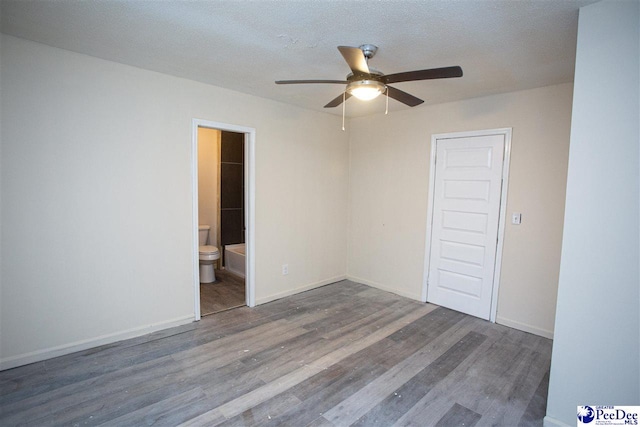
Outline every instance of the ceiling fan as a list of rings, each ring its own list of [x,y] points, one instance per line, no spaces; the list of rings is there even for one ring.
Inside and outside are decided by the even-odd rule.
[[[351,69],[351,73],[347,75],[346,80],[277,80],[275,84],[346,84],[346,90],[323,107],[328,108],[336,107],[353,95],[358,99],[367,100],[373,99],[384,92],[390,97],[411,107],[417,106],[424,101],[408,93],[395,88],[388,84],[410,81],[461,77],[463,72],[460,66],[455,66],[412,71],[398,73],[386,75],[368,66],[368,60],[374,56],[378,48],[374,45],[365,44],[358,47],[338,46],[338,49]]]

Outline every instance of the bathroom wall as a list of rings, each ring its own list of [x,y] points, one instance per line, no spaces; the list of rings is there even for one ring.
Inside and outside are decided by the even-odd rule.
[[[220,244],[222,249],[227,244],[245,243],[244,172],[244,134],[227,131],[223,131],[221,136],[220,193]],[[224,266],[224,250],[222,250],[222,257]]]
[[[431,134],[508,127],[513,127],[507,212],[522,212],[522,225],[506,225],[498,304],[497,322],[547,337],[553,336],[556,298],[560,259],[571,114],[572,83],[559,85],[401,111],[386,116],[380,115],[357,118],[350,121],[349,276],[358,281],[419,300],[424,276]]]
[[[219,170],[220,144],[221,132],[218,130],[199,127],[198,130],[198,214],[199,224],[205,224],[210,226],[209,237],[209,244],[214,245],[218,245],[218,225],[219,219],[218,215],[219,197]]]
[[[4,35],[0,35],[1,148],[1,232],[0,369],[14,366],[192,321],[195,307],[193,236],[192,163],[192,122],[193,118],[256,128],[256,300],[262,302],[344,278],[346,270],[346,233],[348,173],[348,137],[341,129],[341,117],[307,110],[192,81],[103,60]],[[281,275],[281,264],[289,263],[289,276]]]

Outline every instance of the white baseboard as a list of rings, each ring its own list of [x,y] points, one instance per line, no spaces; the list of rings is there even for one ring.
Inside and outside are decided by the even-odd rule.
[[[256,305],[267,303],[273,301],[289,296],[293,295],[310,290],[346,279],[345,275],[338,276],[302,286],[294,289],[279,293],[256,299]]]
[[[369,280],[353,276],[347,275],[347,280],[349,280],[379,289],[388,292],[408,298],[419,301],[421,301],[421,297],[420,293],[411,293],[400,291],[396,289],[392,288],[386,286]]]
[[[543,422],[543,427],[571,427],[570,425],[556,419],[547,415],[547,416],[544,417]]]
[[[554,335],[553,331],[546,330],[523,323],[509,319],[497,315],[496,323],[516,329],[536,335],[551,339],[553,339]]]
[[[194,315],[189,315],[155,324],[146,325],[144,326],[110,334],[49,348],[0,359],[0,371],[45,360],[88,349],[144,335],[165,329],[190,323],[194,321]]]

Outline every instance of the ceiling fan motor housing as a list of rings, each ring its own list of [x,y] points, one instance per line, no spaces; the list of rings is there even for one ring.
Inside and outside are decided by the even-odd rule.
[[[370,73],[349,73],[345,79],[349,82],[364,80],[373,80],[383,82],[384,73],[374,69],[370,69]]]

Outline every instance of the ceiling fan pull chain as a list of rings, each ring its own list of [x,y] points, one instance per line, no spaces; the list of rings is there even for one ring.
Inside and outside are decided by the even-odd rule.
[[[347,91],[343,92],[343,98],[342,107],[343,105],[342,112],[342,131],[345,131],[345,115],[346,97],[346,92]]]
[[[387,86],[386,88],[386,104],[385,115],[388,115],[388,111],[389,95],[389,90]]]

